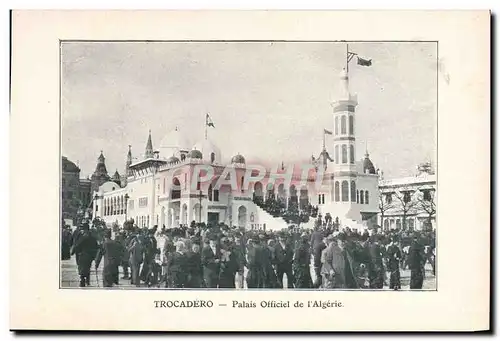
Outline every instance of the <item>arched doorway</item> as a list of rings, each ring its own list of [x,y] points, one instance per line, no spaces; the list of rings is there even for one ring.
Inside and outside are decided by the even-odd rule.
[[[171,200],[176,199],[180,199],[181,195],[181,185],[179,179],[176,177],[174,177],[172,183],[172,185],[170,197]]]
[[[240,206],[238,209],[238,226],[241,227],[245,228],[247,223],[247,210],[245,206]]]
[[[263,201],[263,186],[261,182],[256,182],[254,185],[254,189],[253,198],[255,203],[257,204],[261,204]]]

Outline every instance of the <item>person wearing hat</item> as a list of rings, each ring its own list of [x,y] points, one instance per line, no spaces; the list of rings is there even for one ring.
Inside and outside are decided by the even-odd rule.
[[[78,267],[78,271],[80,278],[80,287],[85,287],[86,285],[90,285],[90,275],[91,265],[96,255],[98,248],[98,244],[96,239],[90,232],[88,223],[84,223],[81,227],[73,246],[71,252],[72,255],[75,254]]]
[[[422,245],[418,234],[415,232],[413,235],[413,240],[408,252],[408,265],[411,272],[410,279],[410,289],[422,289],[425,270],[424,271],[424,267],[426,260],[423,245]]]
[[[369,277],[370,285],[370,289],[382,289],[384,284],[385,271],[383,261],[383,251],[379,243],[379,238],[377,234],[370,236],[368,246],[368,250],[370,258]]]
[[[303,235],[299,240],[299,244],[295,251],[293,263],[293,267],[295,284],[295,288],[312,288],[312,281],[310,271],[310,261],[311,259],[309,243],[309,238],[307,235]]]
[[[95,261],[95,268],[96,272],[99,267],[101,261],[104,257],[104,264],[102,274],[103,287],[111,287],[115,284],[119,285],[119,271],[118,267],[121,263],[122,253],[121,245],[117,242],[111,239],[111,230],[106,230],[104,233],[104,241],[97,253]]]
[[[238,266],[236,255],[233,250],[233,246],[228,238],[224,237],[221,241],[221,257],[219,279],[219,288],[235,288],[235,277],[238,270]]]
[[[387,248],[387,269],[390,273],[390,279],[389,288],[395,290],[401,289],[400,274],[400,267],[399,267],[402,255],[401,256],[401,251],[399,246],[399,242],[396,236],[390,237],[390,242]]]
[[[287,288],[293,288],[294,279],[292,266],[294,253],[292,246],[288,242],[285,233],[280,233],[278,237],[278,242],[275,247],[276,263],[276,271],[279,283],[283,288],[283,277],[286,273],[287,279]]]
[[[243,237],[238,231],[234,235],[233,248],[233,252],[236,258],[237,268],[237,272],[235,276],[235,283],[238,289],[244,289],[244,269],[247,264],[246,259],[246,248],[244,242]]]
[[[247,288],[265,288],[265,279],[264,264],[265,266],[264,257],[265,257],[263,249],[260,243],[261,243],[260,239],[256,236],[253,236],[249,241],[250,245],[248,247],[247,255],[247,259],[248,271],[246,281],[247,279]]]
[[[218,286],[220,267],[221,254],[219,246],[217,244],[217,237],[211,233],[208,237],[209,244],[203,248],[201,256],[201,260],[203,267],[203,274],[205,285],[209,288],[217,288]]]
[[[329,289],[334,288],[334,279],[335,273],[332,262],[333,258],[333,250],[335,242],[335,238],[333,234],[331,234],[325,237],[324,242],[326,246],[324,250],[322,251],[321,255],[321,259],[322,267],[321,265],[320,275],[322,278],[322,288]]]
[[[351,255],[345,247],[346,236],[343,232],[336,235],[335,239],[337,243],[333,242],[325,250],[325,258],[324,260],[326,265],[324,269],[322,269],[322,273],[326,273],[328,284],[334,288],[359,288],[353,269],[353,259]]]
[[[190,251],[186,252],[187,263],[187,267],[186,269],[188,273],[188,283],[187,288],[201,288],[203,281],[203,270],[201,262],[201,249],[199,243],[193,243]]]

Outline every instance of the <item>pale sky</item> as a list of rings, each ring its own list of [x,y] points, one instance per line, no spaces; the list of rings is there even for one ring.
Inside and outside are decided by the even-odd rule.
[[[204,137],[205,114],[209,112],[215,125],[209,132],[209,137],[221,150],[223,161],[240,152],[249,162],[260,159],[273,164],[308,161],[313,153],[317,156],[321,150],[323,129],[333,130],[333,115],[331,106],[339,87],[339,73],[345,65],[346,43],[303,43],[260,42],[254,43],[158,42],[154,43],[62,43],[62,154],[81,166],[81,177],[89,176],[94,170],[101,149],[104,153],[110,177],[116,169],[123,174],[129,143],[134,157],[143,158],[149,128],[152,132],[153,148],[157,149],[164,135],[178,126],[193,145]],[[435,43],[349,43],[349,49],[366,59],[372,59],[372,67],[356,66],[356,58],[351,61],[349,69],[351,93],[359,95],[356,116],[357,159],[364,157],[366,142],[374,166],[383,170],[386,178],[414,175],[417,163],[436,160],[437,80],[436,72],[437,47]],[[327,135],[327,147],[332,155],[333,139]]]

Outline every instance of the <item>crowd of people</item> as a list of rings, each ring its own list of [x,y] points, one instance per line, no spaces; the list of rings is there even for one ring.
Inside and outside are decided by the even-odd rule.
[[[429,231],[383,230],[379,229],[366,230],[362,233],[335,223],[330,216],[324,219],[318,217],[315,230],[305,230],[294,226],[282,231],[261,231],[232,228],[223,224],[212,226],[192,222],[190,226],[182,226],[173,229],[139,228],[130,220],[113,237],[111,229],[97,230],[84,223],[73,232],[63,227],[61,254],[64,260],[75,254],[81,287],[89,286],[92,263],[97,269],[103,261],[102,283],[105,288],[119,284],[120,280],[129,280],[131,285],[140,286],[174,288],[245,288],[276,288],[283,288],[285,283],[288,288],[349,289],[381,289],[385,287],[396,290],[401,289],[401,270],[410,269],[410,289],[421,289],[425,275],[424,266],[429,262],[435,275],[435,231]],[[119,267],[122,267],[123,277],[119,278]]]

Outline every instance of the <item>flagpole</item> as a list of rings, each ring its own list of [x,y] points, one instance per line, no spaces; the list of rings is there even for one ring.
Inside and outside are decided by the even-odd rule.
[[[325,131],[323,131],[323,150],[325,150]]]
[[[346,47],[346,71],[348,75],[349,69],[349,45],[347,42]]]
[[[205,140],[207,140],[208,120],[208,114],[206,114],[205,129]]]

